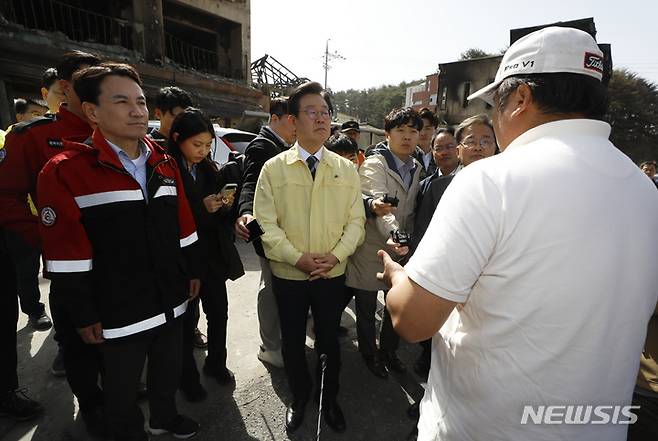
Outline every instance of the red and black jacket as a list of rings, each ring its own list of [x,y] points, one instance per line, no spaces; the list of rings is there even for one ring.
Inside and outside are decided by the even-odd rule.
[[[91,136],[92,130],[88,123],[67,110],[64,103],[56,115],[50,115],[14,125],[6,137],[4,151],[0,160],[0,229],[19,235],[30,245],[38,247],[40,243],[37,218],[32,214],[26,201],[29,194],[37,205],[36,191],[37,177],[42,168],[50,158],[62,152],[63,139],[82,142]]]
[[[182,315],[186,309],[190,278],[196,278],[194,274],[197,233],[178,168],[173,158],[148,139],[142,140],[152,152],[147,162],[147,201],[138,182],[126,171],[100,131],[96,129],[90,144],[65,142],[64,151],[50,160],[39,175],[37,192],[39,201],[40,227],[46,268],[51,278],[61,284],[62,298],[77,328],[101,322],[105,339],[124,337],[157,327]]]

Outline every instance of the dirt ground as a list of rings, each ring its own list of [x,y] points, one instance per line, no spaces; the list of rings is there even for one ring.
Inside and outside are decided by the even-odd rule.
[[[247,274],[228,285],[229,301],[228,366],[235,372],[236,382],[234,387],[223,387],[202,376],[202,381],[210,394],[204,402],[192,404],[179,397],[179,411],[196,419],[202,426],[195,440],[225,440],[229,441],[272,440],[310,441],[316,439],[317,410],[311,400],[302,427],[293,434],[287,436],[284,425],[285,409],[290,397],[283,370],[266,367],[256,358],[259,342],[256,302],[260,270],[257,257],[251,246],[242,243],[239,248]],[[343,315],[342,324],[349,329],[349,335],[341,340],[342,360],[340,402],[346,417],[347,429],[344,434],[336,434],[323,423],[320,440],[404,441],[415,423],[406,414],[410,402],[422,396],[421,380],[412,371],[413,362],[420,352],[419,346],[402,342],[398,353],[409,369],[405,375],[391,375],[386,381],[375,377],[366,368],[357,350],[355,320],[352,304]],[[53,331],[35,332],[27,324],[27,317],[22,313],[17,327],[18,337],[19,379],[21,386],[28,389],[30,396],[40,401],[45,407],[45,414],[34,422],[16,423],[0,418],[0,439],[8,441],[67,441],[90,440],[82,422],[77,420],[77,403],[70,391],[65,379],[54,377],[49,370],[56,352]],[[315,362],[312,334],[309,329],[307,340],[307,358],[312,369]],[[41,280],[42,301],[46,303],[49,290],[47,281]],[[174,438],[164,435],[150,439],[166,441]],[[196,354],[201,367],[204,354],[200,349]],[[202,315],[199,328],[205,329],[205,320]],[[144,413],[148,416],[148,406],[143,404]]]

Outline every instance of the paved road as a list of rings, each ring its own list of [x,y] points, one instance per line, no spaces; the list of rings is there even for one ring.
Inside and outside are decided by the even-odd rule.
[[[208,400],[197,404],[188,403],[179,397],[180,410],[198,420],[202,426],[196,440],[224,440],[228,441],[273,440],[310,441],[316,439],[317,412],[309,404],[303,426],[294,434],[286,435],[284,424],[285,405],[290,398],[283,370],[267,369],[256,357],[259,341],[256,311],[256,297],[260,270],[257,257],[250,246],[242,243],[239,247],[247,275],[228,285],[229,300],[228,365],[236,373],[236,385],[230,388],[222,387],[207,378],[201,378],[209,393]],[[404,441],[414,424],[405,413],[412,399],[422,395],[418,377],[411,373],[382,380],[375,377],[368,371],[357,351],[354,316],[351,304],[343,315],[342,324],[349,328],[349,335],[341,341],[343,360],[339,400],[346,415],[347,431],[342,434],[336,434],[323,424],[321,440],[353,440]],[[10,441],[74,441],[91,439],[87,434],[81,421],[76,420],[77,404],[65,380],[51,375],[49,368],[57,349],[50,332],[33,332],[27,325],[26,315],[21,314],[17,330],[18,335],[19,379],[22,387],[27,387],[33,397],[41,401],[46,409],[45,414],[34,422],[16,424],[0,418],[0,439]],[[399,357],[410,366],[419,352],[419,347],[402,342]],[[314,366],[313,335],[310,331],[307,338],[307,356],[310,366]],[[48,281],[41,280],[42,300],[47,299]],[[150,439],[168,441],[173,438],[165,435]],[[197,352],[200,367],[204,355],[202,351]],[[148,406],[143,406],[144,412],[148,416]],[[199,327],[206,328],[203,318]]]

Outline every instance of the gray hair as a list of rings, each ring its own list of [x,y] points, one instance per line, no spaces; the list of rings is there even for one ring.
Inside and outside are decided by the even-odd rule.
[[[461,142],[463,135],[464,130],[471,126],[476,124],[480,124],[488,126],[493,132],[493,127],[491,122],[486,114],[480,114],[468,118],[461,122],[456,129],[454,135],[457,142]]]

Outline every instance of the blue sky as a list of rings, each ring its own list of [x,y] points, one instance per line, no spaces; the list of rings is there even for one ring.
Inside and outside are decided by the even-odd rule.
[[[612,44],[613,62],[616,68],[625,67],[658,84],[658,0],[629,0],[613,2],[609,0],[549,0],[545,4],[527,0],[495,1],[475,0],[457,1],[449,0],[251,0],[251,33],[252,61],[266,54],[272,55],[298,75],[324,82],[322,63],[326,40],[330,38],[329,51],[337,51],[346,59],[334,61],[328,75],[328,85],[335,91],[351,88],[359,89],[414,80],[436,71],[438,63],[455,61],[465,49],[477,47],[489,52],[497,52],[509,44],[509,29],[594,16],[599,42]]]

